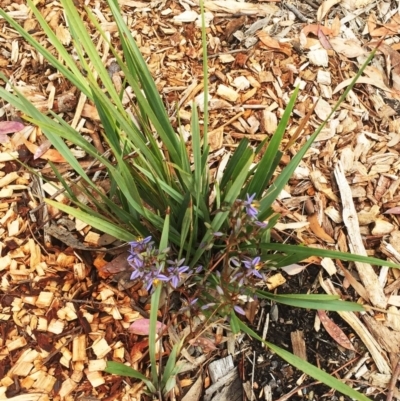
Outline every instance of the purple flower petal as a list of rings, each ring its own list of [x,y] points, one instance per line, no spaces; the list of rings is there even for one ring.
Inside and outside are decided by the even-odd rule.
[[[171,281],[170,281],[173,288],[177,288],[179,284],[179,278],[175,276],[174,275],[171,279]]]
[[[179,273],[183,273],[189,270],[189,266],[182,266],[177,269],[177,270]]]
[[[137,270],[133,271],[130,277],[130,280],[134,280],[140,277],[141,273]]]
[[[255,221],[253,224],[256,226],[257,226],[263,229],[268,227],[268,222]]]
[[[245,311],[240,306],[236,305],[233,306],[235,307],[233,307],[236,312],[242,315],[245,315]]]

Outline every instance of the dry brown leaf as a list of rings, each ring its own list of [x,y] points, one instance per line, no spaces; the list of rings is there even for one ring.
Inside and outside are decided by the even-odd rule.
[[[368,30],[370,33],[374,31],[376,28],[377,23],[376,22],[376,15],[375,17],[374,13],[370,13],[367,22]]]
[[[400,90],[400,55],[397,51],[392,49],[391,47],[384,43],[380,43],[379,45],[379,49],[384,55],[390,59],[390,62],[392,67],[391,72],[393,84],[393,88],[396,90]],[[376,43],[370,43],[370,45],[374,45]]]
[[[199,401],[203,393],[203,378],[201,373],[195,382],[191,387],[189,390],[182,399],[182,401]]]
[[[338,15],[337,14],[333,21],[331,26],[333,37],[335,37],[339,35],[341,27],[341,23]]]
[[[292,264],[291,265],[285,266],[281,268],[284,271],[289,275],[294,275],[298,274],[304,270],[307,266],[306,265]]]
[[[330,10],[333,6],[341,2],[341,0],[327,0],[323,2],[322,3],[317,12],[317,21],[322,21],[322,20]]]
[[[301,30],[301,34],[302,32],[306,37],[309,33],[313,33],[316,36],[318,36],[318,32],[321,31],[322,31],[323,34],[332,37],[334,37],[333,33],[335,32],[330,28],[319,24],[309,24],[311,25],[307,25]]]
[[[55,163],[65,163],[66,161],[58,151],[54,149],[50,149],[40,156],[41,159],[48,160]],[[30,141],[25,140],[24,143],[25,145],[31,153],[35,155],[38,152],[39,146],[30,142]]]
[[[327,316],[326,312],[322,310],[318,310],[318,316],[325,329],[330,336],[341,346],[345,348],[350,350],[355,351],[354,347],[348,338],[340,328]]]
[[[376,28],[376,21],[375,17],[371,17],[372,13],[369,18],[370,21],[371,19],[371,25],[368,25],[370,35],[373,37],[378,37],[380,38],[386,36],[391,36],[400,34],[400,20],[398,15],[394,15],[394,16],[389,22],[378,28]]]
[[[255,299],[253,302],[247,302],[246,304],[245,311],[245,315],[251,324],[253,324],[254,320],[258,310],[259,305],[259,301]]]
[[[354,40],[341,38],[339,37],[335,37],[330,40],[331,45],[336,52],[341,54],[349,58],[353,58],[358,57],[365,54],[366,52],[358,42]]]
[[[98,266],[94,266],[99,270],[99,275],[102,277],[107,277],[113,274],[119,273],[120,272],[129,270],[130,266],[127,260],[128,255],[130,254],[127,252],[123,252],[112,260],[112,261],[106,263]]]
[[[292,54],[292,47],[290,44],[286,43],[281,43],[275,39],[271,38],[266,32],[262,31],[261,31],[256,34],[256,35],[264,45],[271,49],[273,49],[283,53],[290,57]]]
[[[34,161],[35,160],[43,156],[43,154],[47,152],[50,148],[51,147],[51,143],[49,140],[45,140],[36,150],[33,157],[34,157]]]
[[[340,260],[339,261],[338,259],[337,264],[339,266],[343,273],[345,277],[358,294],[367,302],[369,302],[369,298],[368,293],[363,285],[345,268]]]
[[[371,78],[367,77],[361,77],[357,80],[357,84],[361,84],[362,83],[372,85],[383,90],[388,92],[392,92],[392,90],[385,85],[384,82],[376,78],[376,79]],[[352,81],[352,78],[348,78],[350,79],[347,79],[341,83],[334,89],[333,94],[337,93],[339,91],[344,88],[348,87]]]
[[[233,34],[237,31],[245,24],[246,20],[246,16],[240,16],[242,17],[238,18],[232,20],[226,25],[224,34],[227,41],[230,42],[233,38]]]
[[[310,225],[309,226],[312,232],[319,238],[329,243],[333,243],[335,242],[333,238],[329,236],[321,226],[318,221],[318,217],[317,212],[313,214],[308,216],[307,219]]]
[[[134,343],[130,350],[131,363],[135,362],[139,360],[143,357],[143,353],[142,351],[148,347],[148,339],[140,341]]]
[[[261,31],[256,34],[256,35],[260,40],[263,44],[270,48],[280,50],[280,45],[279,41],[270,37],[265,31]]]

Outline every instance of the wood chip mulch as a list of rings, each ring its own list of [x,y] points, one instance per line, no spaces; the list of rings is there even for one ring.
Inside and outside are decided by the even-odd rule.
[[[281,149],[286,150],[277,174],[321,123],[379,39],[385,38],[375,58],[310,150],[273,207],[283,216],[271,234],[275,240],[378,257],[400,263],[400,201],[399,188],[400,116],[400,15],[398,2],[363,0],[334,0],[285,3],[277,1],[241,2],[216,0],[206,1],[210,83],[210,115],[211,175],[218,175],[241,138],[249,138],[254,145],[274,133],[294,86],[302,88]],[[35,126],[27,126],[0,145],[0,398],[17,401],[74,400],[145,400],[144,385],[132,379],[113,376],[103,372],[107,360],[122,361],[147,374],[148,370],[148,338],[127,332],[131,323],[148,315],[150,297],[140,284],[104,274],[104,266],[115,258],[116,252],[104,252],[104,247],[116,249],[122,244],[43,204],[43,198],[54,196],[61,202],[67,202],[46,161],[53,161],[68,180],[77,180],[56,150],[50,148],[43,135]],[[329,259],[312,258],[308,263],[322,267],[316,284],[322,293],[353,294],[347,298],[373,307],[367,314],[339,313],[354,337],[363,343],[366,351],[338,373],[340,378],[376,399],[400,399],[398,385],[400,345],[400,271],[357,263],[351,264]],[[202,106],[203,92],[199,8],[195,0],[118,1],[167,106],[173,125],[182,120],[184,133],[189,138],[192,101]],[[0,70],[42,111],[53,110],[104,151],[98,113],[87,101],[13,30],[0,19]],[[181,354],[182,369],[171,399],[234,399],[225,389],[238,378],[236,366],[229,358],[236,357],[247,340],[242,336],[235,339],[226,326],[217,326],[185,346]],[[25,1],[3,0],[1,6],[45,46],[52,49]],[[36,2],[47,22],[70,51],[74,50],[59,2]],[[255,381],[258,359],[252,353],[253,375],[243,379],[243,398],[264,400],[271,389]],[[116,44],[117,32],[105,2],[86,1]],[[182,335],[189,335],[187,326],[170,315],[171,327],[161,346],[166,356]],[[123,76],[101,43],[98,48],[117,87],[122,85]],[[290,348],[305,358],[308,345],[294,327]],[[261,332],[272,312],[260,309],[247,313]],[[22,114],[1,100],[0,119],[21,121]],[[278,293],[288,278],[275,273],[267,284],[270,290]],[[73,149],[85,169],[93,162],[79,149]],[[41,172],[46,180],[34,177],[24,165]],[[125,90],[124,104],[130,108],[130,87]],[[328,333],[341,348],[339,334]],[[298,387],[285,388],[289,398]],[[223,360],[216,368],[208,364],[213,360]],[[330,318],[316,315],[317,323]],[[99,183],[107,192],[107,179]],[[115,263],[124,264],[124,255]],[[288,275],[303,274],[289,270]],[[334,332],[335,322],[328,323]]]

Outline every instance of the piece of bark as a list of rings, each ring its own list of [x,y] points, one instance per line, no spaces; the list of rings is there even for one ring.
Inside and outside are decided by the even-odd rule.
[[[350,187],[345,176],[340,162],[338,162],[335,167],[334,172],[340,193],[343,207],[343,220],[347,229],[350,248],[351,252],[358,255],[367,256],[362,240],[357,215],[352,196]],[[371,265],[366,263],[355,262],[355,264],[361,280],[370,297],[371,303],[376,307],[384,309],[386,308],[387,302],[383,290]]]
[[[295,330],[297,331],[291,332],[291,337],[292,347],[294,355],[295,355],[304,360],[307,361],[306,347],[304,337],[304,332],[300,330]]]
[[[227,357],[210,363],[209,370],[210,377],[213,383],[206,391],[204,397],[204,401],[241,401],[243,392],[241,380],[240,379],[236,368],[234,368],[232,356],[230,355]]]

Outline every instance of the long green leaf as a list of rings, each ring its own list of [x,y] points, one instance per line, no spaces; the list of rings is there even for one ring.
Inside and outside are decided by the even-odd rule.
[[[275,159],[277,154],[281,155],[278,151],[284,135],[287,129],[287,126],[293,109],[298,95],[299,87],[296,87],[286,107],[280,122],[268,145],[267,149],[259,163],[258,162],[256,172],[252,178],[246,191],[247,193],[251,195],[255,193],[257,200],[261,196],[273,174],[275,168],[279,161]]]
[[[134,369],[119,362],[107,361],[107,365],[104,371],[108,373],[114,374],[119,376],[123,376],[130,377],[140,380],[145,383],[149,390],[151,392],[155,393],[155,387],[147,377],[142,374]]]
[[[168,358],[168,360],[163,372],[161,383],[161,387],[164,388],[172,376],[176,375],[177,368],[176,363],[177,356],[179,352],[181,346],[181,342],[177,342],[173,347]]]
[[[260,290],[256,290],[256,294],[261,298],[272,300],[279,303],[296,307],[308,309],[336,311],[364,311],[364,308],[360,305],[356,303],[342,301],[337,299],[333,299],[328,296],[323,296],[311,294],[301,294],[279,295]]]
[[[232,183],[223,200],[224,204],[230,207],[233,203],[238,197],[240,193],[244,183],[248,175],[248,172],[254,157],[253,152],[249,149],[247,149],[247,152],[244,152],[245,157],[240,161],[240,172],[236,175],[231,175],[234,177],[234,181]],[[201,242],[206,244],[213,238],[213,233],[219,230],[225,222],[229,214],[229,208],[225,211],[219,211],[215,216],[211,224],[212,226],[212,231],[209,230],[204,236]],[[205,248],[199,247],[195,253],[191,261],[190,266],[193,267],[197,262],[205,251]]]
[[[110,0],[109,5],[118,28],[122,45],[123,46],[125,59],[130,62],[136,73],[140,78],[143,90],[148,101],[148,103],[145,102],[145,97],[142,95],[140,100],[140,88],[134,89],[140,105],[148,107],[146,113],[157,131],[161,137],[171,156],[172,160],[180,165],[179,142],[170,122],[156,86],[145,62],[128,28],[122,18],[122,15],[116,0]]]
[[[310,248],[305,246],[297,245],[292,245],[273,243],[263,243],[259,245],[261,249],[278,251],[286,254],[299,256],[299,261],[303,260],[311,256],[325,257],[334,259],[338,259],[348,261],[367,263],[374,265],[381,266],[386,266],[396,268],[400,268],[400,265],[389,261],[385,261],[380,259],[366,256],[354,255],[349,253],[341,252],[333,250],[328,250],[316,248]]]
[[[133,235],[128,231],[116,225],[102,219],[93,216],[89,214],[77,209],[54,201],[49,199],[44,200],[50,205],[61,210],[66,213],[71,215],[83,221],[97,229],[103,232],[113,236],[127,242],[131,241],[133,239]]]

